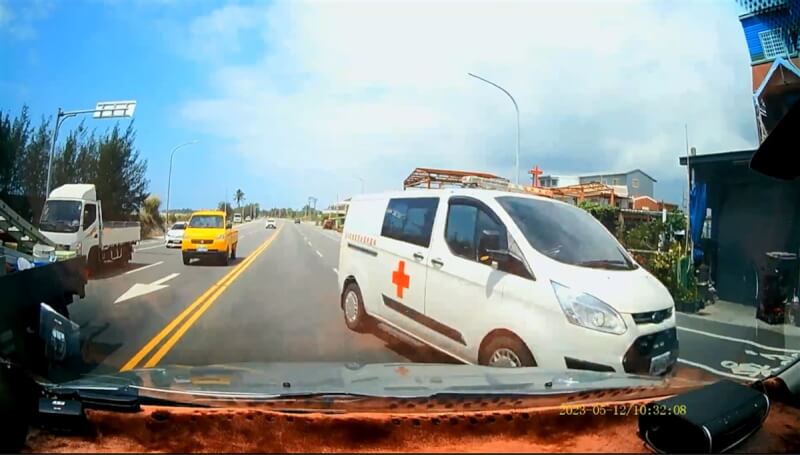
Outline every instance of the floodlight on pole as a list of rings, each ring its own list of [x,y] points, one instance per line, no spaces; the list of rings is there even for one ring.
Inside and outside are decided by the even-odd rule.
[[[128,101],[97,102],[95,109],[85,109],[81,110],[65,111],[60,108],[58,109],[52,137],[51,142],[51,147],[48,162],[46,190],[45,197],[49,196],[51,183],[51,176],[52,164],[59,130],[62,123],[66,118],[74,117],[78,115],[87,114],[92,114],[94,118],[99,119],[124,118],[133,116],[135,111],[136,103],[135,99]]]

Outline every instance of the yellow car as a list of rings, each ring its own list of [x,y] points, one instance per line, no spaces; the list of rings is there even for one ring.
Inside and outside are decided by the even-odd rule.
[[[238,240],[238,231],[232,228],[232,223],[226,219],[225,211],[209,211],[198,211],[193,213],[187,224],[181,244],[183,263],[189,265],[192,259],[204,259],[208,258],[215,259],[217,263],[228,265],[231,259],[235,259]]]

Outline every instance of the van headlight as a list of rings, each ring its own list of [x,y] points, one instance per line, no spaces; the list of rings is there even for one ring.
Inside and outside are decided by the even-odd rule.
[[[223,240],[225,239],[225,235],[224,234],[220,234],[216,236],[216,240]]]
[[[606,303],[588,294],[576,291],[564,285],[551,281],[557,299],[569,322],[586,328],[619,335],[626,332],[627,326],[619,313]]]
[[[73,251],[77,251],[80,252],[82,248],[82,242],[79,241],[74,244],[74,246]]]

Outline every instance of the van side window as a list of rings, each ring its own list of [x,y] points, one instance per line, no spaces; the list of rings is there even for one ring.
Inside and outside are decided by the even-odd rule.
[[[483,207],[478,202],[452,200],[449,204],[445,234],[445,240],[451,252],[455,255],[471,261],[480,262],[480,256],[485,253],[479,244],[482,232],[487,231],[497,232],[499,243],[496,247],[501,250],[509,249],[507,231],[505,227],[488,208]],[[534,279],[523,262],[511,256],[508,261],[500,264],[500,270],[528,279]]]
[[[469,260],[478,261],[478,242],[483,231],[493,231],[498,232],[501,244],[499,248],[503,249],[507,248],[507,236],[505,227],[484,210],[472,204],[455,202],[450,204],[448,212],[447,223],[445,231],[445,239],[452,253]]]
[[[84,205],[83,222],[83,229],[87,229],[89,227],[95,222],[96,218],[96,205],[88,203]]]
[[[385,213],[381,234],[383,236],[425,247],[429,246],[434,219],[439,199],[435,198],[400,198],[390,200]]]
[[[475,237],[477,214],[478,210],[475,206],[460,204],[451,204],[449,208],[448,213],[445,235],[446,241],[452,253],[457,256],[472,260],[476,260],[476,241]]]

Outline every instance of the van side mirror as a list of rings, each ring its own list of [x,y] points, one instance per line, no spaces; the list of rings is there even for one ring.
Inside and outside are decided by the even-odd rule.
[[[500,264],[508,261],[510,257],[510,252],[506,249],[501,249],[500,236],[500,232],[493,230],[483,230],[480,235],[478,243],[478,258],[480,262],[485,263],[496,262]]]
[[[232,224],[231,222],[227,222],[226,227],[226,229],[232,229]]]

